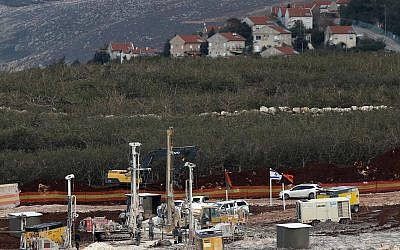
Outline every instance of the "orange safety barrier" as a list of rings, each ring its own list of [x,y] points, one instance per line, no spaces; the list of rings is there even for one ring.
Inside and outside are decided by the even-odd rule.
[[[129,190],[112,190],[114,191],[94,192],[75,192],[74,195],[77,195],[77,204],[109,202],[123,203],[127,200],[125,194],[129,193]],[[324,187],[345,186],[358,186],[360,193],[374,193],[383,192],[400,191],[400,181],[376,181],[372,182],[340,183],[320,184]],[[65,203],[66,199],[66,192],[56,191],[51,191],[47,192],[24,192],[20,194],[20,199],[21,205],[36,204]],[[269,186],[235,186],[228,190],[229,198],[233,198],[237,199],[241,198],[245,199],[252,198],[269,198]],[[208,196],[213,199],[225,199],[225,188],[218,189],[214,188],[212,189],[204,189],[194,190],[194,195],[203,195]],[[272,191],[273,197],[277,197],[281,190],[281,186],[272,186]],[[174,194],[175,199],[184,199],[185,195],[185,191],[176,191]],[[165,196],[164,192],[159,192],[149,191],[151,192],[161,194],[164,200]],[[148,191],[141,190],[141,192],[148,192]]]

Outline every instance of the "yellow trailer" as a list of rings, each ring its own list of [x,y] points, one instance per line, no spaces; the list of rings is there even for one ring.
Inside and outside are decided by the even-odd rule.
[[[359,203],[360,205],[359,196],[359,191],[357,187],[353,186],[337,186],[339,187],[334,187],[330,188],[322,189],[317,193],[317,199],[323,198],[327,198],[344,197],[349,199],[352,212],[358,212],[359,210]]]

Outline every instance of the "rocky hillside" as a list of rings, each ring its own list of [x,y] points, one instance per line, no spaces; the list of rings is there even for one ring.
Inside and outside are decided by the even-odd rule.
[[[239,16],[277,2],[277,0],[250,0],[246,1],[230,0],[221,0],[216,2],[211,0],[194,1],[190,0],[57,0],[0,0],[0,66],[17,69],[28,66],[38,66],[48,64],[65,56],[67,61],[79,60],[86,61],[91,58],[95,50],[112,40],[127,41],[132,41],[139,46],[153,46],[161,49],[167,39],[177,33],[191,32],[201,28],[201,20],[222,17]]]

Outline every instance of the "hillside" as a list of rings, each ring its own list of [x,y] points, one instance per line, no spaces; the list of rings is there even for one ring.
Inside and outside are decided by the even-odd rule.
[[[147,46],[162,48],[166,40],[178,33],[191,33],[201,28],[201,24],[186,24],[187,21],[200,21],[208,18],[238,16],[276,2],[276,0],[263,1],[259,0],[240,1],[234,0],[222,0],[217,2],[209,0],[198,1],[188,0],[75,0],[44,1],[24,0],[18,1],[0,0],[0,67],[18,69],[23,67],[44,65],[56,61],[65,56],[67,61],[79,60],[85,62],[92,58],[95,51],[112,40],[117,41],[133,41],[136,46]]]
[[[57,64],[45,69],[33,69],[12,73],[0,73],[0,164],[0,179],[5,182],[50,178],[61,178],[72,171],[83,181],[100,183],[108,168],[126,168],[128,160],[128,142],[139,141],[143,143],[142,154],[165,145],[166,129],[171,126],[175,127],[174,145],[198,145],[201,150],[196,162],[199,167],[195,170],[204,174],[215,173],[226,167],[231,170],[276,167],[298,167],[313,161],[351,165],[360,159],[365,162],[389,149],[400,147],[399,106],[400,56],[395,54],[349,53],[333,53],[315,54],[311,53],[291,58],[239,58],[212,60],[206,58],[176,60],[157,58],[134,61],[130,64],[116,65],[83,65],[69,66]],[[263,106],[313,107],[345,107],[369,105],[388,105],[390,109],[365,112],[359,111],[344,113],[331,112],[324,114],[292,114],[281,112],[274,115],[256,112],[240,112],[244,110],[258,109]],[[236,116],[203,116],[202,112],[240,111]],[[154,166],[153,175],[160,177],[162,164]]]

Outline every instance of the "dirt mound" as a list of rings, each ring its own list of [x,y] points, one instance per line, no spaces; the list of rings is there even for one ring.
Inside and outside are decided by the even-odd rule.
[[[400,149],[394,149],[388,151],[372,160],[369,165],[364,168],[365,175],[374,180],[400,180]]]
[[[339,165],[324,163],[317,163],[313,162],[308,164],[303,167],[288,169],[287,170],[283,169],[282,172],[286,172],[290,174],[294,175],[294,179],[295,183],[330,183],[349,182],[353,182],[362,181],[363,177],[364,176],[360,175],[355,167],[350,165]]]
[[[67,185],[65,180],[63,179],[59,179],[55,180],[37,180],[27,183],[20,183],[19,186],[21,190],[21,191],[25,192],[58,191],[66,191],[67,189]],[[98,186],[100,187],[91,186],[75,181],[73,183],[73,190],[77,192],[101,191],[113,190],[116,187]]]

